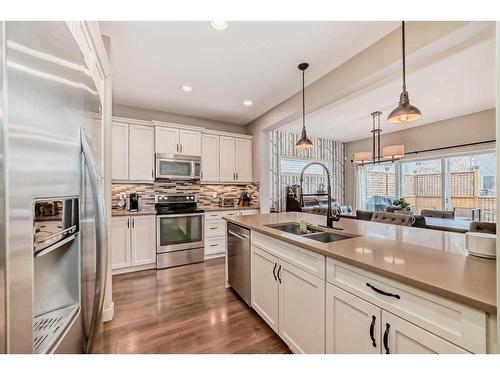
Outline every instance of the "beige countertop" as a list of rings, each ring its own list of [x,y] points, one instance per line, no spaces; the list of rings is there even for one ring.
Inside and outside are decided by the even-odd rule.
[[[112,209],[112,217],[121,216],[131,216],[152,215],[156,215],[156,212],[154,208],[145,208],[138,211],[134,212],[133,212],[126,210],[122,210]]]
[[[209,211],[219,211],[240,210],[244,210],[259,209],[260,207],[259,205],[241,206],[221,207],[217,205],[202,206],[200,205],[199,204],[198,208],[208,212]]]
[[[494,314],[496,313],[496,261],[468,256],[465,247],[465,234],[400,226],[343,218],[333,225],[344,229],[340,232],[359,236],[331,243],[323,243],[264,226],[268,224],[305,221],[312,224],[324,225],[326,220],[324,216],[309,214],[291,212],[273,214],[225,217],[226,220],[301,247],[378,274],[476,308]]]

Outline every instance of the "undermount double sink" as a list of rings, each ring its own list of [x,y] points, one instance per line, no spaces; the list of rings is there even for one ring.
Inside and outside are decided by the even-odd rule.
[[[296,235],[313,240],[325,243],[329,243],[337,241],[351,238],[356,236],[350,235],[342,234],[335,232],[328,231],[324,231],[316,227],[308,226],[307,231],[303,231],[298,223],[292,223],[285,223],[269,224],[264,226]]]

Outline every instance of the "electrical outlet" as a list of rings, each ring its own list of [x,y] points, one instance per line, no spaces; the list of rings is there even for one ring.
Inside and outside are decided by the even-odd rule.
[[[212,192],[212,198],[216,198],[217,196],[217,192]]]

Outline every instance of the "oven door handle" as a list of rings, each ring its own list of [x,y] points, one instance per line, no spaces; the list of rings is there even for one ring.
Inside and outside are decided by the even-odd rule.
[[[156,215],[158,219],[159,218],[178,217],[187,217],[202,216],[205,214],[203,213],[192,213],[188,214],[164,214]]]

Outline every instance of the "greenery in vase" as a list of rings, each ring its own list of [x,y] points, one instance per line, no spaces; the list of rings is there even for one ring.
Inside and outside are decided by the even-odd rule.
[[[395,200],[393,203],[393,205],[402,209],[405,209],[411,206],[410,205],[408,202],[406,202],[404,198],[402,198]]]

